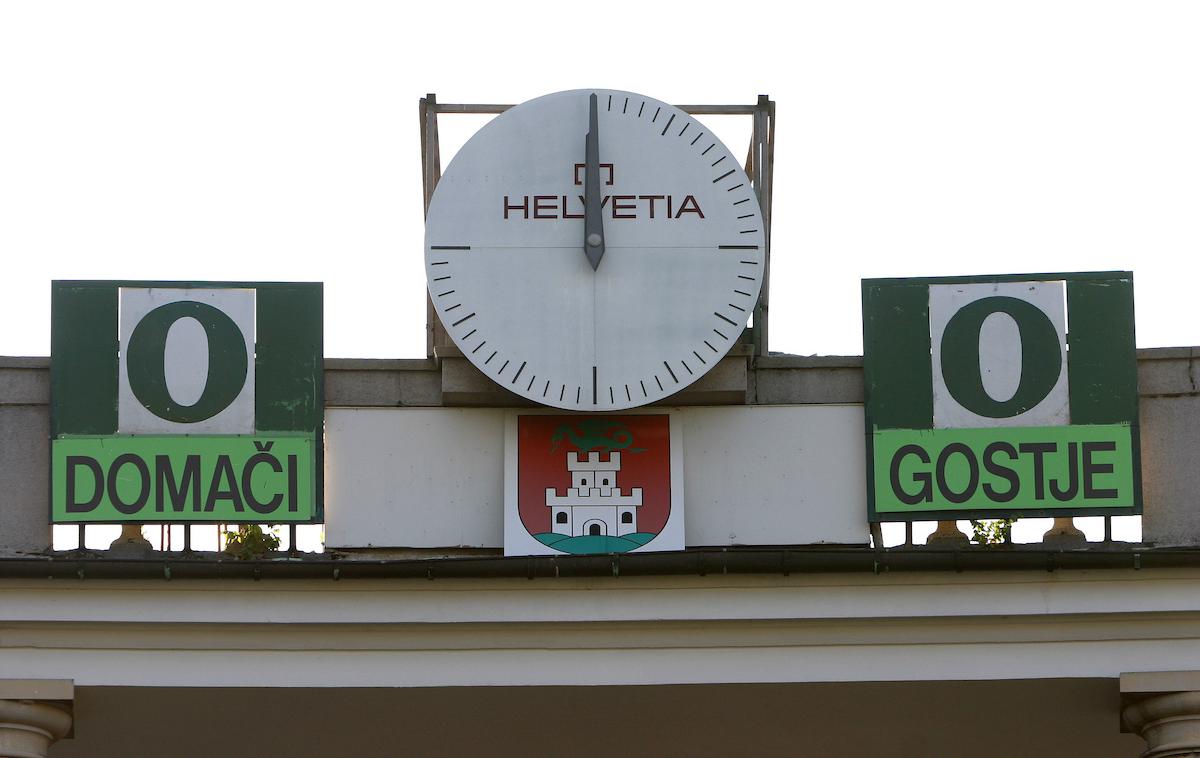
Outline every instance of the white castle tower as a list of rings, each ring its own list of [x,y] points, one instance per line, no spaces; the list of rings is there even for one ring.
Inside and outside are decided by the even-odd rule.
[[[589,452],[582,461],[577,452],[567,452],[567,466],[572,476],[572,485],[564,496],[559,496],[554,488],[546,488],[546,506],[552,508],[552,532],[572,537],[581,536],[621,536],[637,532],[637,508],[642,505],[642,488],[633,488],[630,495],[622,495],[617,485],[617,474],[621,467],[620,452],[611,452],[606,461],[601,461],[599,452]]]

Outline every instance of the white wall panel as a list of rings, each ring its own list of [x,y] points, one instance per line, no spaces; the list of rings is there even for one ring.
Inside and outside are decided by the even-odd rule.
[[[686,543],[690,546],[843,543],[868,543],[869,537],[866,506],[865,439],[862,407],[857,405],[745,406],[694,408],[682,410],[685,494],[687,506]]]
[[[672,411],[683,421],[684,489],[687,506],[686,541],[687,545],[865,543],[868,539],[865,503],[863,409],[858,405],[685,408]],[[326,539],[328,547],[501,547],[503,543],[504,418],[509,411],[495,409],[377,408],[327,410]]]
[[[329,409],[326,413],[326,544],[330,547],[423,547],[496,546],[502,545],[503,516],[504,410],[422,408],[418,409]]]

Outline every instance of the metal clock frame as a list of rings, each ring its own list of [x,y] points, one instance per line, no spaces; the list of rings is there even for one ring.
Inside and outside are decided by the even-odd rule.
[[[744,115],[752,118],[752,134],[744,167],[760,205],[764,227],[764,266],[759,299],[753,311],[753,326],[747,327],[755,356],[768,355],[768,327],[773,170],[775,135],[775,103],[766,95],[759,95],[756,104],[680,105],[675,107],[691,115]],[[419,103],[424,213],[427,217],[432,196],[442,175],[438,125],[438,114],[500,114],[514,106],[506,104],[458,104],[438,103],[435,93],[428,93]],[[454,345],[427,295],[427,357],[436,358],[438,349]]]

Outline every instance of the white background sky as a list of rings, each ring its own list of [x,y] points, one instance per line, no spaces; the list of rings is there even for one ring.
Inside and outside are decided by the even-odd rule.
[[[859,281],[862,277],[1117,269],[1135,271],[1139,346],[1200,345],[1200,321],[1194,315],[1200,218],[1200,2],[843,2],[758,5],[731,2],[483,3],[365,3],[239,2],[4,2],[0,7],[0,355],[46,355],[49,351],[49,282],[56,278],[318,280],[326,282],[326,355],[333,357],[421,357],[424,353],[421,185],[417,102],[428,91],[444,102],[519,102],[548,92],[581,87],[624,88],[671,102],[750,103],[763,92],[778,102],[771,349],[795,353],[852,354],[861,352]],[[476,123],[443,116],[445,146],[459,143]],[[744,155],[749,125],[721,125],[734,154]]]

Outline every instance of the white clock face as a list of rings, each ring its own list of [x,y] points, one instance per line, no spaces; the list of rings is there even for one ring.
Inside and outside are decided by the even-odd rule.
[[[620,410],[647,404],[677,393],[712,368],[738,339],[758,299],[764,268],[764,227],[756,195],[738,161],[704,125],[677,108],[640,95],[612,90],[578,90],[547,95],[507,110],[479,131],[456,155],[437,186],[427,215],[425,245],[427,281],[432,301],[450,337],[475,366],[505,388],[541,404],[576,410]],[[591,129],[591,95],[596,94],[599,193],[586,191],[587,137]],[[586,253],[585,212],[590,197],[599,220],[586,229],[603,252],[595,269]]]

